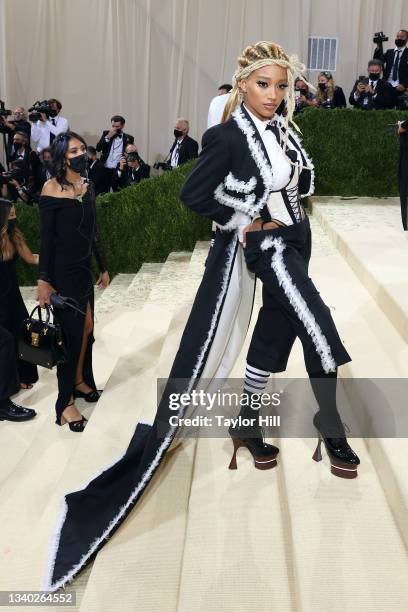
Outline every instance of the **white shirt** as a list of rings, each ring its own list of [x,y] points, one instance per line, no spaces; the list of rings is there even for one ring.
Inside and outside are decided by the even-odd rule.
[[[50,119],[45,122],[37,121],[32,127],[31,134],[31,138],[35,145],[37,152],[41,152],[45,148],[50,147],[50,136],[51,132],[55,136],[61,133],[69,130],[68,120],[64,117],[54,116],[55,126]]]
[[[105,163],[105,167],[112,169],[116,168],[119,162],[122,155],[123,147],[123,134],[120,134],[112,139],[112,143],[109,155]],[[108,141],[110,139],[105,139]]]
[[[207,129],[213,126],[221,123],[222,116],[227,102],[230,95],[229,93],[215,96],[211,102],[209,107],[207,123]]]
[[[171,167],[177,167],[178,163],[180,148],[182,142],[184,138],[185,137],[182,137],[178,139],[176,144],[172,152],[172,154],[170,162]]]
[[[273,191],[277,191],[287,186],[290,181],[291,171],[291,164],[289,160],[286,156],[272,131],[266,129],[269,120],[263,121],[259,119],[249,111],[244,104],[246,110],[255,124],[267,151],[271,164],[273,177],[272,179]],[[280,221],[288,225],[292,225],[293,221],[281,197],[276,197],[276,194],[271,193],[268,203],[268,207],[271,217]]]
[[[393,81],[392,75],[395,62],[398,62],[398,72],[402,54],[405,50],[406,46],[403,47],[395,47],[393,52],[397,51],[399,53],[399,57],[394,54],[394,60],[390,73],[388,80],[388,81],[393,87],[397,87],[399,84],[399,80],[398,76],[397,79]]]

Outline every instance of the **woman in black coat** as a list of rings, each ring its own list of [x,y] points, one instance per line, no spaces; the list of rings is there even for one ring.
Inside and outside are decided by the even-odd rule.
[[[250,452],[257,469],[271,469],[277,464],[278,448],[265,442],[255,411],[254,398],[263,392],[270,372],[283,372],[295,338],[299,337],[303,345],[306,367],[319,408],[313,420],[318,433],[318,444],[313,459],[320,460],[320,447],[323,440],[330,459],[332,473],[347,478],[356,477],[359,460],[348,444],[336,404],[337,367],[351,360],[339,337],[329,310],[307,274],[311,248],[310,226],[300,198],[313,193],[313,167],[296,134],[287,126],[295,108],[294,80],[304,68],[295,57],[289,57],[277,44],[262,42],[245,49],[239,61],[224,123],[209,129],[204,135],[201,156],[182,189],[181,198],[188,207],[216,222],[216,236],[165,388],[153,424],[139,423],[121,460],[103,469],[84,489],[65,495],[53,542],[44,590],[54,590],[62,586],[87,564],[116,530],[139,500],[174,439],[187,410],[184,403],[175,401],[183,393],[190,397],[193,391],[215,390],[219,379],[227,379],[242,348],[252,313],[256,275],[263,282],[263,302],[248,353],[240,422],[229,428],[235,450],[229,468],[236,468],[236,449],[242,445]]]

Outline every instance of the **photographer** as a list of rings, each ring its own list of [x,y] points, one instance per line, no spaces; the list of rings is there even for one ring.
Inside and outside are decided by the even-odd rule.
[[[401,107],[405,108],[404,101],[402,97],[408,88],[408,50],[407,46],[408,40],[408,31],[403,29],[397,32],[395,40],[395,45],[394,49],[388,49],[384,54],[383,47],[383,43],[389,39],[381,32],[376,33],[374,37],[374,42],[378,45],[374,52],[374,59],[381,60],[384,65],[384,79],[390,84],[394,91],[397,107]]]
[[[180,166],[190,160],[198,157],[198,142],[188,136],[189,128],[189,123],[186,119],[178,118],[175,123],[174,132],[175,140],[170,150],[168,157],[169,163],[172,168]]]
[[[27,134],[24,132],[16,131],[13,136],[9,150],[9,162],[15,161],[18,159],[23,159],[29,165],[30,152],[31,150],[28,141]]]
[[[381,109],[389,109],[395,107],[395,97],[393,89],[390,84],[381,78],[383,66],[381,60],[370,60],[368,63],[368,77],[360,76],[355,83],[349,98],[349,103],[356,108],[364,110]]]
[[[398,177],[400,200],[402,224],[404,231],[408,231],[408,218],[407,220],[408,212],[408,120],[398,122],[397,132],[400,137],[400,149],[399,166]]]
[[[88,177],[93,183],[95,191],[96,196],[104,192],[105,180],[105,171],[104,167],[102,163],[97,157],[97,153],[96,148],[92,146],[87,146],[88,170]]]
[[[18,159],[10,163],[10,170],[7,172],[0,173],[1,197],[9,199],[11,202],[15,202],[20,198],[23,202],[28,203],[30,199],[29,191],[29,176],[28,164],[22,159]]]
[[[312,106],[317,106],[317,101],[315,95],[311,92],[307,83],[301,78],[297,78],[295,81],[295,113],[297,114],[307,107]]]
[[[33,121],[32,132],[32,139],[36,146],[37,151],[40,152],[51,145],[55,137],[59,134],[69,130],[69,125],[67,119],[59,115],[62,108],[61,103],[55,99],[51,99],[41,102],[37,102],[28,110],[33,111],[29,116],[30,121]]]
[[[32,174],[30,183],[29,194],[29,202],[37,202],[44,184],[52,178],[52,165],[51,148],[44,148],[39,155],[32,151],[31,158],[31,170]]]
[[[31,135],[31,125],[27,120],[25,109],[19,106],[14,109],[13,115],[5,116],[0,113],[0,132],[8,134],[8,140],[7,147],[9,156],[12,148],[14,135],[18,132],[26,134],[27,141],[29,144]]]
[[[114,115],[111,119],[111,129],[103,131],[102,135],[96,147],[96,151],[101,152],[100,159],[104,166],[105,170],[105,183],[103,191],[108,192],[111,187],[113,176],[121,158],[128,144],[133,144],[135,138],[131,135],[127,134],[123,131],[125,123],[125,118],[119,115]]]
[[[129,144],[126,148],[124,156],[121,157],[118,167],[113,175],[112,184],[114,191],[121,189],[140,182],[142,180],[150,177],[150,166],[141,159],[138,153],[137,147],[133,144]]]
[[[318,81],[318,87],[316,97],[317,106],[330,109],[333,108],[342,108],[346,107],[346,101],[344,93],[341,87],[335,85],[332,74],[328,71],[319,72]]]

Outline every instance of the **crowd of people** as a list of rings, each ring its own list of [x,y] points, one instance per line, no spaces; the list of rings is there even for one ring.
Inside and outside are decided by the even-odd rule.
[[[88,146],[80,135],[70,131],[68,120],[61,115],[62,104],[52,97],[34,118],[18,105],[12,115],[0,111],[0,129],[5,135],[9,170],[1,168],[0,231],[0,265],[4,282],[0,299],[0,367],[11,371],[6,384],[0,383],[0,419],[26,420],[35,416],[35,412],[16,405],[9,399],[18,389],[30,387],[37,379],[36,368],[20,360],[16,351],[18,331],[22,320],[28,316],[18,286],[16,262],[19,256],[28,264],[39,265],[39,300],[41,307],[50,303],[50,295],[55,291],[73,297],[85,317],[85,324],[71,311],[61,315],[70,355],[68,362],[58,367],[59,393],[56,408],[57,424],[68,422],[73,430],[82,431],[86,423],[74,404],[75,397],[83,397],[89,401],[98,401],[100,393],[95,387],[92,371],[93,285],[90,257],[94,253],[100,270],[99,285],[105,287],[109,284],[109,275],[98,235],[95,214],[95,199],[98,194],[121,189],[149,178],[151,168],[140,155],[133,136],[125,131],[125,118],[120,115],[111,116],[109,129],[103,131],[96,147]],[[358,77],[349,96],[349,105],[364,110],[408,107],[408,31],[400,30],[396,35],[395,48],[384,52],[381,43],[377,44],[373,59],[368,62],[367,75]],[[294,115],[309,106],[329,109],[346,107],[346,99],[342,88],[336,85],[330,71],[319,73],[316,88],[299,76],[294,82]],[[198,143],[189,136],[189,121],[179,117],[174,124],[174,140],[164,161],[155,164],[155,168],[170,170],[198,157]],[[31,252],[16,224],[14,203],[18,200],[28,203],[38,202],[41,222],[41,256]],[[232,88],[231,84],[222,84],[209,107],[208,126],[220,123]],[[10,363],[10,336],[14,344],[15,359]],[[406,122],[399,127],[400,135],[408,130]],[[72,208],[72,199],[80,202],[81,206]],[[79,232],[77,215],[82,215]]]

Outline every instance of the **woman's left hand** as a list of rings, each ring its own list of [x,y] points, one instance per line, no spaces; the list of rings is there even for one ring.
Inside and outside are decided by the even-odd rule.
[[[100,273],[97,283],[98,288],[101,289],[106,289],[110,283],[110,279],[108,271],[104,271],[106,272]]]

